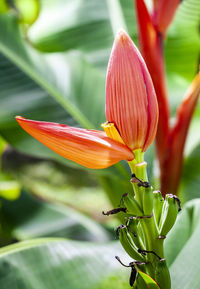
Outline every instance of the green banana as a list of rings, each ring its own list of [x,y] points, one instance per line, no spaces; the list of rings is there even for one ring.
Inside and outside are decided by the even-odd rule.
[[[155,268],[155,280],[162,289],[170,289],[171,287],[171,283],[169,271],[165,260],[161,261],[158,261]]]
[[[144,215],[148,215],[147,216],[152,214],[153,210],[153,198],[152,187],[151,186],[143,188],[143,209]]]
[[[140,235],[138,231],[139,226],[138,225],[139,223],[139,219],[135,217],[131,217],[129,218],[128,219],[128,220],[126,224],[127,225],[128,231],[135,245],[139,248],[140,248],[144,249],[144,245],[140,237]]]
[[[168,194],[165,199],[162,210],[159,227],[159,235],[162,236],[166,236],[173,226],[176,220],[179,208],[177,202],[175,198],[172,194]]]
[[[122,245],[125,250],[129,255],[129,256],[135,260],[144,261],[145,259],[145,257],[141,254],[138,252],[138,248],[134,242],[133,242],[131,237],[126,226],[122,225],[119,228],[118,226],[119,239]]]
[[[127,193],[122,196],[122,200],[124,204],[127,209],[127,213],[132,215],[137,216],[143,215],[143,213],[138,203],[132,196]]]
[[[154,208],[153,213],[154,211],[154,217],[156,221],[157,227],[159,227],[160,220],[162,212],[162,210],[164,202],[164,197],[163,199],[162,195],[160,191],[155,191],[153,192],[154,200]]]

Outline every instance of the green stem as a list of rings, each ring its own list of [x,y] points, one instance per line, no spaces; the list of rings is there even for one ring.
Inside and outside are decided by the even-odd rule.
[[[169,272],[165,261],[160,261],[158,257],[155,254],[157,254],[160,258],[164,259],[163,239],[158,239],[158,232],[155,219],[153,215],[149,218],[141,218],[140,223],[142,229],[144,240],[145,246],[145,250],[152,251],[156,253],[147,253],[146,258],[148,264],[144,267],[146,267],[146,272],[156,281],[161,285],[165,284],[163,288],[163,286],[160,288],[167,289],[171,289],[170,282]],[[146,172],[147,165],[144,159],[144,153],[140,150],[135,150],[134,153],[135,157],[134,161],[128,163],[131,169],[132,174],[135,174],[137,178],[144,182],[148,182],[147,171]],[[139,203],[144,213],[144,207],[145,202],[149,201],[149,197],[147,201],[146,188],[140,185],[139,187],[137,183],[133,183],[134,197]],[[153,192],[152,194],[152,203],[150,201],[149,206],[152,204],[152,213],[153,211]]]

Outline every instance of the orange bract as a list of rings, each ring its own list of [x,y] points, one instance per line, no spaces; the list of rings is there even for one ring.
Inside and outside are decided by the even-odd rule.
[[[124,145],[111,139],[103,132],[99,131],[82,129],[56,123],[36,121],[26,119],[22,117],[16,117],[16,119],[22,128],[32,136],[39,141],[55,152],[64,157],[68,159],[78,163],[86,167],[94,169],[100,169],[108,167],[122,160],[126,160],[128,161],[133,160],[134,156],[130,149]]]

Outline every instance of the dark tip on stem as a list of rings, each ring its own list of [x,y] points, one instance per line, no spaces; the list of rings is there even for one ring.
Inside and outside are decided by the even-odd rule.
[[[182,210],[181,207],[181,202],[179,198],[175,195],[171,194],[168,194],[167,196],[174,199],[177,203],[178,207],[178,212]]]
[[[139,186],[137,187],[142,187],[147,188],[151,187],[149,183],[147,182],[143,182],[136,184]]]
[[[143,250],[139,248],[138,251],[138,253],[145,255],[148,253],[154,254],[159,260],[160,261],[164,261],[166,260],[160,257],[153,251]]]
[[[116,259],[122,266],[127,267],[133,267],[131,266],[129,265],[131,264],[127,265],[126,265],[123,263],[122,262],[118,256],[115,256]]]
[[[182,210],[181,206],[181,202],[179,198],[175,195],[173,195],[174,200],[177,202],[178,207],[178,211],[181,211]]]
[[[119,236],[119,231],[122,229],[126,228],[126,226],[122,224],[116,228],[115,231],[117,236]]]
[[[119,212],[123,212],[126,213],[127,212],[127,208],[123,207],[119,207],[121,208],[116,208],[106,212],[102,211],[102,214],[106,216],[108,216],[119,213]]]
[[[131,183],[135,183],[139,186],[137,187],[142,187],[147,188],[151,187],[149,183],[145,181],[145,182],[138,178],[137,178],[135,174],[132,174],[131,177],[132,177],[130,181]]]
[[[124,206],[124,199],[127,195],[128,197],[128,193],[124,193],[121,198],[119,206],[120,208],[123,204]]]

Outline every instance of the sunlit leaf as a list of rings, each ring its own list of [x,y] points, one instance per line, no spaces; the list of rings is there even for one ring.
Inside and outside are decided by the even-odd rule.
[[[187,201],[195,198],[199,198],[200,196],[200,189],[199,191],[200,185],[200,165],[199,167],[200,161],[200,143],[199,145],[195,147],[193,151],[188,156],[185,161],[182,179],[183,184],[180,197],[184,200],[182,201]]]
[[[8,181],[2,181],[0,178],[0,196],[7,199],[11,201],[16,199],[20,196],[21,188],[20,184],[16,181],[12,180]]]
[[[200,199],[196,199],[187,203],[181,213],[174,227],[170,233],[167,237],[165,246],[166,258],[167,261],[170,266],[170,272],[172,280],[172,288],[181,289],[199,288],[200,277],[199,273],[200,267],[199,258],[200,260],[200,249],[199,245],[200,231]]]
[[[20,21],[26,24],[28,24],[30,25],[34,23],[37,18],[39,14],[39,0],[15,0],[15,2],[14,3],[18,11],[19,15]]]
[[[0,159],[1,157],[3,152],[5,148],[6,143],[2,137],[0,135]],[[0,162],[1,164],[1,159]],[[1,165],[0,168],[1,170]]]
[[[0,13],[5,13],[9,10],[9,6],[7,2],[7,0],[1,0],[0,5]]]
[[[80,289],[129,289],[128,278],[129,270],[124,270],[115,259],[114,256],[117,254],[123,255],[122,251],[117,243],[111,243],[108,245],[97,245],[93,243],[84,243],[61,240],[57,239],[53,240],[49,239],[41,239],[29,241],[6,247],[0,250],[0,277],[1,289],[15,288],[26,289],[34,288],[41,289],[53,289],[57,288],[62,289],[67,288]]]

